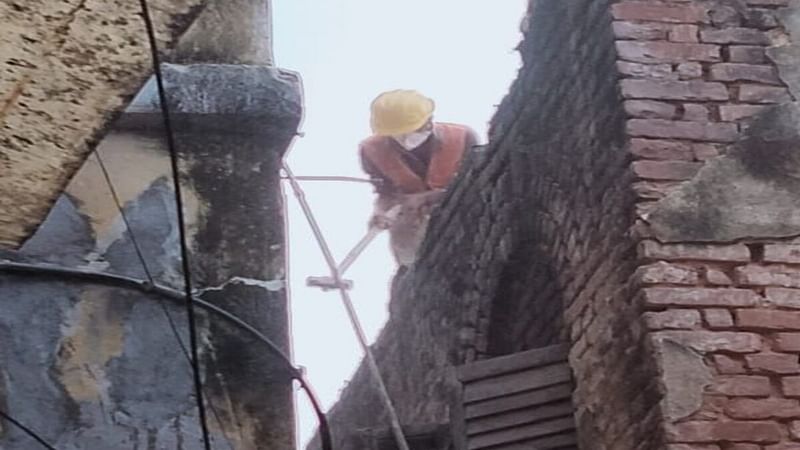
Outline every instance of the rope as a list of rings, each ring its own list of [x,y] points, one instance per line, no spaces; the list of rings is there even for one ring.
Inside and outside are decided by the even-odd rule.
[[[310,226],[331,273],[333,279],[339,290],[341,298],[366,359],[368,367],[374,378],[377,386],[379,395],[388,413],[391,429],[399,450],[410,450],[403,433],[401,425],[373,354],[371,350],[349,294],[345,287],[336,263],[318,224],[308,203],[305,198],[305,194],[293,174],[287,163],[283,161],[283,167],[293,191]]]
[[[0,416],[8,421],[24,432],[30,437],[35,440],[45,448],[49,450],[57,450],[54,446],[50,444],[32,430],[12,417],[4,411],[0,410]]]
[[[192,293],[191,276],[185,227],[182,194],[179,177],[178,157],[164,85],[154,28],[149,12],[147,0],[140,0],[141,12],[146,27],[151,53],[151,58],[157,86],[160,107],[164,124],[167,147],[169,151],[176,208],[184,284],[185,300],[188,323],[193,379],[203,441],[205,450],[211,450],[211,446],[205,408],[202,384],[200,373],[196,321]]]

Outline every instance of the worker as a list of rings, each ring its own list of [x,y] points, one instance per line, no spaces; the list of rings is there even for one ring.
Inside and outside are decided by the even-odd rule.
[[[370,226],[389,229],[391,246],[395,258],[401,267],[411,265],[418,247],[424,236],[430,214],[457,173],[465,153],[477,144],[476,133],[466,126],[433,122],[434,101],[414,90],[393,90],[379,95],[371,104],[371,127],[374,135],[361,142],[359,152],[363,169],[375,181],[377,196]],[[394,218],[387,215],[392,210]]]

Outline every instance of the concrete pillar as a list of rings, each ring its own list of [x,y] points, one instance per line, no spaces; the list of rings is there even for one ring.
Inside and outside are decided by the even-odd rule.
[[[203,290],[202,298],[218,305],[248,322],[272,339],[289,353],[283,205],[279,173],[282,156],[296,133],[301,114],[301,87],[296,74],[265,66],[215,65],[196,64],[184,66],[164,65],[163,72],[184,180],[195,196],[200,212],[190,236],[192,273],[196,288]],[[203,369],[208,398],[222,414],[226,429],[240,431],[234,438],[242,448],[268,448],[277,450],[294,448],[294,432],[292,382],[283,362],[241,331],[212,318],[205,333],[209,345],[204,352]],[[146,90],[121,123],[125,128],[154,130],[162,127],[161,114],[151,88]]]

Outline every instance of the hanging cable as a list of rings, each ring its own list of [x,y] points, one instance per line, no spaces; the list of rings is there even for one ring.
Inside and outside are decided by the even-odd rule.
[[[125,212],[114,185],[109,172],[100,154],[99,150],[95,147],[93,154],[98,163],[113,201],[129,235],[136,254],[149,283],[154,286],[155,281],[149,268],[135,233]],[[192,359],[177,329],[177,326],[169,310],[161,297],[159,297],[159,305],[166,318],[171,331],[177,342],[186,360],[189,364],[190,370],[192,367]],[[209,402],[208,404],[223,436],[231,450],[235,450],[233,445],[225,429],[225,427],[213,402]]]
[[[39,443],[45,448],[52,450],[57,450],[54,446],[50,444],[32,430],[15,419],[5,412],[0,409],[0,416],[6,420],[14,425],[25,433],[30,437]]]
[[[189,330],[190,347],[192,360],[192,368],[194,385],[204,446],[205,450],[211,450],[210,440],[205,408],[200,370],[195,313],[192,298],[191,276],[185,227],[182,195],[179,176],[178,157],[171,123],[171,119],[165,91],[154,27],[150,15],[147,0],[140,0],[141,12],[145,24],[151,52],[151,57],[157,88],[160,107],[164,124],[166,141],[171,163],[172,178],[175,197],[184,284],[185,300]]]
[[[381,399],[387,411],[393,435],[399,450],[409,450],[401,425],[373,354],[370,348],[364,331],[359,320],[348,291],[345,287],[336,263],[318,224],[306,199],[303,191],[288,165],[284,159],[282,167],[288,178],[293,191],[310,226],[327,264],[340,293],[341,298],[365,356],[368,367],[374,378]]]
[[[152,294],[172,300],[179,303],[185,301],[185,294],[179,291],[147,281],[126,276],[84,269],[68,268],[52,264],[40,263],[35,264],[0,260],[0,273],[5,272],[26,275],[46,275],[59,277],[71,280],[81,280],[121,288],[134,289],[147,294]],[[317,396],[301,369],[295,367],[288,355],[265,335],[238,317],[218,306],[192,296],[191,301],[201,308],[223,319],[233,325],[250,333],[259,341],[266,345],[267,349],[284,362],[292,377],[299,382],[301,386],[306,393],[318,419],[322,446],[322,450],[332,450],[332,439],[328,422]]]

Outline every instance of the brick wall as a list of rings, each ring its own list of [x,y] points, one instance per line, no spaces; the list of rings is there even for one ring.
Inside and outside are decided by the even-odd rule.
[[[572,357],[578,374],[578,400],[587,404],[580,413],[596,440],[638,421],[645,411],[633,407],[622,413],[619,406],[636,400],[647,387],[630,382],[631,390],[600,397],[595,392],[597,385],[618,382],[623,373],[619,368],[637,364],[642,355],[612,344],[615,340],[632,341],[627,283],[634,270],[635,244],[626,234],[634,219],[630,155],[625,151],[624,115],[615,72],[616,58],[608,3],[604,1],[540,1],[524,23],[525,39],[519,48],[524,65],[492,122],[489,146],[474,153],[439,211],[435,214],[415,268],[395,280],[390,307],[391,318],[373,348],[404,425],[447,423],[451,403],[458,400],[459,388],[451,368],[472,360],[534,348],[573,338],[577,345]],[[334,432],[340,445],[359,447],[358,429],[387,427],[386,420],[363,365],[343,392],[331,415]],[[601,418],[614,414],[615,428]],[[603,302],[603,309],[592,306],[596,298]],[[614,368],[614,378],[601,374]]]
[[[434,215],[416,267],[398,278],[393,285],[390,320],[374,348],[403,423],[442,424],[449,420],[449,405],[458,401],[459,388],[451,369],[466,362],[565,341],[572,344],[569,357],[575,380],[575,416],[583,449],[751,450],[800,448],[800,244],[800,194],[800,108],[787,102],[800,93],[800,51],[790,43],[800,38],[800,7],[787,8],[788,0],[690,0],[638,1],[543,0],[532,3],[523,24],[522,69],[492,122],[488,147],[472,155],[441,208]],[[331,414],[338,441],[353,444],[358,429],[387,426],[364,369],[360,368]]]
[[[789,101],[792,69],[781,62],[781,52],[798,53],[791,47],[792,30],[784,27],[785,19],[794,15],[786,0],[749,0],[745,1],[619,2],[612,7],[625,106],[637,197],[637,237],[644,238],[638,247],[639,267],[633,280],[637,292],[632,299],[646,310],[642,317],[649,349],[657,361],[661,416],[668,450],[779,450],[800,448],[798,392],[795,385],[800,369],[797,342],[800,321],[795,312],[800,300],[797,245],[784,238],[800,233],[791,216],[798,206],[797,188],[786,174],[797,169],[797,162],[780,157],[788,147],[798,148],[796,121],[789,127],[778,126],[788,110],[769,109],[770,105]],[[777,156],[779,169],[767,172],[757,166],[769,166]]]

